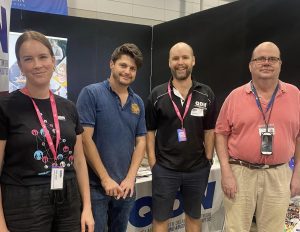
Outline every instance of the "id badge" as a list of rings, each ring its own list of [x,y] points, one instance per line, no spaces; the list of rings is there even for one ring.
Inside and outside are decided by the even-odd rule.
[[[271,155],[272,153],[273,136],[273,134],[269,132],[263,132],[261,135],[261,154],[266,155]]]
[[[185,128],[181,128],[183,129],[177,129],[178,139],[179,142],[187,141],[186,132]]]
[[[51,176],[51,190],[56,190],[63,189],[64,170],[64,168],[60,167],[52,167]]]

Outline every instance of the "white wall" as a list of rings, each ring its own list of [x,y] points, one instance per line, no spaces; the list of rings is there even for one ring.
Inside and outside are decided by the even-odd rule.
[[[147,25],[153,25],[174,19],[204,10],[231,2],[236,0],[68,0],[69,14],[70,16],[74,16],[107,20],[140,24]]]

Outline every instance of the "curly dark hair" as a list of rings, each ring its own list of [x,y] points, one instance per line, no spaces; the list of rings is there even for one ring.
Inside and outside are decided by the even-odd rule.
[[[115,49],[111,56],[111,60],[115,63],[115,61],[119,59],[122,55],[127,55],[134,59],[136,65],[138,70],[142,65],[143,63],[143,56],[140,50],[135,44],[129,43],[125,43]]]

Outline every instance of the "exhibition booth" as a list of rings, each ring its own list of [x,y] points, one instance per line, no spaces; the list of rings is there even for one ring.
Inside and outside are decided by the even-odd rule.
[[[132,86],[134,90],[145,102],[151,90],[156,86],[169,80],[171,75],[168,64],[169,49],[175,43],[181,41],[187,42],[193,47],[196,60],[196,64],[193,70],[194,79],[210,86],[215,93],[218,110],[232,89],[250,80],[248,65],[253,48],[262,41],[274,41],[280,48],[283,62],[281,74],[281,79],[300,87],[298,58],[300,53],[300,1],[290,0],[241,0],[154,26],[149,26],[67,16],[41,13],[12,9],[11,13],[10,32],[22,32],[26,29],[36,30],[50,36],[66,38],[67,70],[67,97],[75,103],[81,89],[88,84],[102,81],[108,78],[110,74],[109,63],[111,54],[115,47],[127,42],[136,43],[144,55],[144,65],[137,73],[137,77]],[[212,168],[207,189],[203,200],[202,217],[204,232],[222,231],[224,219],[224,210],[222,206],[222,195],[220,179],[220,167],[216,163]],[[150,232],[152,219],[151,208],[151,175],[138,178],[136,185],[136,200],[134,208],[131,213],[128,228],[128,232]],[[184,219],[179,194],[174,206],[174,215],[169,225],[170,231],[184,231]]]

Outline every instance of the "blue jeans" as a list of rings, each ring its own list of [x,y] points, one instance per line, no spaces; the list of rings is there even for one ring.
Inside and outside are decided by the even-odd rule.
[[[100,186],[91,186],[91,197],[93,214],[95,222],[95,232],[106,232],[104,231],[113,232],[126,232],[130,213],[135,201],[135,197],[128,197],[125,199],[121,199],[117,200],[113,197],[107,196],[104,191]]]

